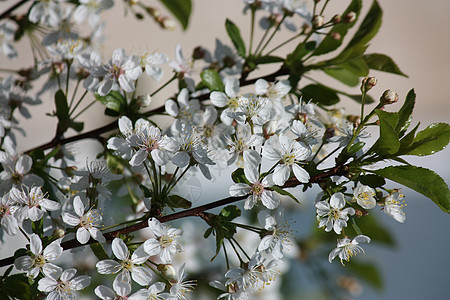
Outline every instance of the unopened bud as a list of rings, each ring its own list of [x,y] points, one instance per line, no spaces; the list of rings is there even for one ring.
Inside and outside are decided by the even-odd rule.
[[[344,17],[343,21],[346,23],[351,23],[355,21],[356,19],[356,13],[354,12],[351,12],[347,13]]]
[[[323,25],[324,21],[324,17],[319,15],[317,15],[313,17],[312,22],[311,22],[313,27],[316,28],[321,27]]]
[[[333,15],[332,22],[335,24],[339,23],[343,20],[342,19],[341,15],[337,14],[334,16]]]
[[[148,94],[147,95],[143,95],[138,97],[138,105],[141,107],[146,107],[150,106],[150,105],[152,101],[152,97]]]
[[[332,138],[335,134],[335,129],[334,127],[330,127],[328,128],[327,128],[324,134],[324,139],[326,140]]]
[[[341,35],[337,32],[332,32],[331,35],[331,37],[335,40],[339,41],[341,39]]]
[[[159,264],[157,268],[164,276],[170,278],[168,279],[172,279],[176,278],[177,273],[176,270],[172,264]]]
[[[371,89],[377,84],[377,79],[374,77],[365,77],[362,81],[361,88],[361,92],[366,93]]]
[[[397,93],[392,91],[389,89],[382,94],[380,101],[383,105],[388,104],[392,104],[396,102],[397,102],[399,97]]]
[[[201,59],[203,59],[204,58],[206,54],[206,50],[202,47],[200,46],[196,46],[198,47],[194,48],[192,56],[194,60]]]
[[[174,20],[168,18],[164,18],[162,23],[162,27],[165,29],[170,30],[172,31],[176,29],[176,24]]]
[[[359,125],[361,120],[360,116],[354,115],[349,115],[346,117],[348,121],[354,124],[356,125],[354,126],[358,126]]]
[[[55,237],[57,239],[61,238],[65,235],[65,231],[64,230],[60,228],[57,228],[53,231],[52,236]]]

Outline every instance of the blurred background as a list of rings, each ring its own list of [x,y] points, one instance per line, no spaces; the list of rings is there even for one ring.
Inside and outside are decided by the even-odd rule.
[[[378,78],[378,85],[369,93],[376,99],[388,88],[398,92],[402,101],[410,89],[414,87],[417,97],[412,127],[420,121],[422,130],[432,122],[450,122],[450,103],[447,89],[450,78],[450,36],[448,32],[450,25],[450,1],[438,0],[423,1],[413,0],[378,0],[384,13],[383,22],[378,34],[371,42],[367,53],[384,53],[391,57],[409,78],[378,72],[369,74]],[[380,218],[381,222],[392,231],[398,243],[394,249],[386,248],[373,244],[366,246],[366,256],[379,264],[385,289],[378,291],[365,287],[359,299],[425,299],[429,297],[436,299],[448,299],[448,270],[450,266],[450,216],[445,214],[432,201],[404,187],[403,192],[408,205],[405,210],[407,218],[403,225],[388,217]],[[121,1],[117,1],[116,6],[105,13],[105,42],[101,51],[104,58],[109,58],[115,48],[124,48],[128,54],[139,54],[146,50],[166,53],[171,60],[175,59],[174,48],[181,43],[185,57],[190,57],[193,49],[201,45],[213,51],[216,38],[231,46],[224,27],[225,19],[229,18],[240,27],[243,38],[248,41],[250,18],[242,13],[244,5],[242,0],[193,0],[193,11],[188,29],[184,32],[179,25],[174,31],[163,31],[151,20],[138,21],[131,16],[123,18],[124,11]],[[44,99],[44,105],[33,108],[31,120],[20,120],[27,133],[26,137],[18,136],[19,150],[23,151],[49,141],[53,136],[56,122],[44,114],[53,110],[53,99]],[[448,183],[450,179],[450,151],[448,148],[430,157],[411,157],[407,159],[411,163],[434,170]],[[0,57],[0,68],[14,67],[18,65],[29,66],[33,63],[28,44],[22,43],[17,46],[19,59],[12,62]],[[93,129],[110,121],[99,117],[103,109],[99,105],[84,116],[86,130]],[[326,11],[329,18],[345,9],[349,1],[331,1]],[[82,146],[74,150],[79,152],[81,165],[85,163],[85,156],[96,157],[96,142],[85,142],[86,147],[91,147],[91,151],[87,153],[81,151]],[[315,74],[316,79],[338,89],[350,89],[324,74]],[[350,100],[344,100],[338,105],[346,107],[348,113],[359,111],[359,106]],[[144,93],[157,88],[160,83],[150,82],[140,84],[138,88]],[[157,106],[175,91],[169,88],[159,98],[155,98],[152,105]],[[0,12],[12,5],[14,1],[0,2]],[[363,1],[363,17],[369,8],[372,1]],[[314,198],[312,194],[305,197],[311,209]],[[4,244],[0,253],[2,259],[8,252]],[[172,75],[167,67],[163,81]],[[142,1],[158,7],[158,1]],[[207,188],[201,195],[207,199]],[[285,30],[279,36],[283,40]],[[162,8],[165,15],[170,14]],[[356,87],[353,93],[359,93]],[[308,280],[299,276],[299,280]]]

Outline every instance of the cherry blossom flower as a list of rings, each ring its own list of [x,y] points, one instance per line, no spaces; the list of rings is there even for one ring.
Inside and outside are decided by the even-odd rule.
[[[76,236],[78,241],[82,244],[84,244],[88,242],[91,236],[94,239],[102,243],[105,243],[105,238],[97,227],[98,227],[102,220],[102,218],[98,210],[92,208],[85,212],[86,208],[83,203],[80,197],[76,196],[73,201],[73,205],[76,216],[69,213],[63,213],[62,218],[64,222],[72,226],[80,226],[77,230]]]
[[[127,299],[132,300],[141,300],[145,299],[152,300],[161,300],[166,299],[160,294],[164,291],[165,287],[165,283],[161,282],[156,282],[150,286],[146,289],[141,289],[136,292]]]
[[[382,207],[383,212],[392,217],[397,221],[401,223],[403,223],[404,222],[406,218],[405,214],[402,209],[407,204],[404,204],[404,200],[402,200],[404,196],[403,194],[402,194],[398,191],[394,191],[394,192],[390,194],[384,198],[384,204],[383,209]]]
[[[230,117],[229,118],[228,113],[236,112],[239,108],[239,104],[238,102],[240,90],[239,81],[237,78],[231,77],[226,77],[224,80],[225,89],[225,93],[218,91],[212,91],[210,95],[210,99],[212,104],[217,107],[221,108],[225,107],[220,116],[221,121],[227,125],[231,125],[234,119]]]
[[[118,90],[118,85],[126,92],[133,92],[135,89],[134,81],[138,79],[142,73],[142,69],[139,63],[140,61],[138,56],[126,56],[124,49],[115,49],[112,55],[112,59],[106,64],[97,69],[95,73],[95,77],[104,77],[98,88],[98,92],[101,96],[105,96],[112,90]]]
[[[18,270],[27,271],[27,275],[32,278],[36,278],[41,270],[47,274],[50,274],[58,271],[59,267],[51,263],[50,262],[58,258],[62,253],[63,249],[60,245],[60,240],[56,240],[51,243],[43,250],[42,242],[38,235],[32,234],[30,237],[30,246],[31,256],[27,255],[19,257],[15,260],[14,265]]]
[[[275,193],[267,188],[272,186],[273,182],[270,175],[261,178],[257,167],[250,166],[244,168],[245,176],[249,182],[249,184],[245,183],[236,183],[231,186],[229,190],[230,196],[235,197],[244,196],[250,194],[245,201],[244,208],[248,210],[252,209],[255,204],[260,200],[264,206],[269,209],[274,209],[278,207],[280,202]]]
[[[356,255],[359,253],[364,253],[363,248],[358,244],[363,243],[370,243],[370,238],[364,235],[359,235],[351,240],[346,237],[343,239],[339,240],[337,244],[337,248],[332,250],[329,255],[329,262],[331,263],[333,259],[337,256],[339,256],[342,265],[344,265],[343,260],[349,261],[351,257]]]
[[[17,57],[17,52],[13,46],[11,42],[15,41],[14,40],[14,34],[15,32],[14,23],[8,21],[1,24],[0,25],[0,53],[2,53],[8,57],[9,59],[13,59]]]
[[[171,285],[169,293],[162,294],[163,297],[168,300],[185,300],[189,299],[187,294],[192,292],[196,285],[196,280],[186,280],[186,274],[184,273],[185,265],[184,263],[180,268],[177,274],[176,278],[172,278],[168,281]]]
[[[140,64],[141,66],[145,71],[148,76],[152,77],[155,81],[160,81],[163,75],[163,71],[162,71],[161,67],[157,66],[158,65],[164,64],[168,62],[168,58],[165,54],[156,52],[151,53],[146,51],[142,56],[141,54],[141,60]]]
[[[259,224],[263,225],[266,231],[258,246],[258,251],[262,252],[266,252],[270,254],[273,258],[277,259],[281,259],[283,256],[283,251],[290,246],[292,246],[293,235],[289,227],[289,223],[283,220],[283,209],[279,209],[275,212],[275,216],[272,216],[269,211],[264,210],[260,211],[258,215]]]
[[[308,183],[310,178],[309,173],[297,164],[304,161],[311,155],[310,149],[292,139],[286,135],[282,134],[278,136],[279,148],[270,147],[273,143],[264,146],[263,151],[263,156],[267,157],[270,160],[278,161],[279,162],[275,168],[273,174],[273,182],[281,187],[290,177],[291,169],[298,181],[304,183]],[[270,139],[275,139],[278,137],[275,136]]]
[[[143,286],[148,285],[152,279],[152,275],[149,268],[140,265],[144,263],[150,256],[144,249],[144,245],[139,246],[132,254],[131,259],[129,256],[129,252],[128,248],[122,239],[118,238],[115,238],[112,243],[112,250],[115,256],[121,262],[111,259],[101,260],[96,265],[97,271],[101,274],[115,274],[119,272],[114,281],[114,285],[120,282],[126,282],[131,283],[131,278],[137,283]]]
[[[268,82],[264,79],[258,79],[255,83],[255,90],[257,95],[263,95],[267,96],[270,100],[275,101],[279,101],[287,95],[291,89],[291,88],[290,84],[288,80],[279,81],[274,84]]]
[[[371,209],[375,207],[376,205],[376,201],[374,197],[376,193],[373,189],[366,185],[364,185],[359,182],[353,193],[354,200],[362,207],[365,209]]]
[[[127,282],[116,282],[113,286],[113,290],[103,285],[97,286],[94,291],[94,292],[100,299],[107,300],[122,300],[131,299],[127,296],[131,293],[132,288],[131,284]]]
[[[73,14],[73,19],[78,23],[82,23],[87,17],[89,22],[90,27],[95,27],[99,23],[100,17],[100,13],[104,10],[111,8],[115,3],[111,0],[80,0],[78,5]]]
[[[26,219],[30,219],[32,221],[38,221],[44,216],[44,212],[49,211],[55,211],[60,209],[61,205],[57,202],[45,198],[43,193],[40,187],[35,186],[30,189],[25,187],[21,190],[14,187],[11,189],[10,194],[11,199],[17,203],[18,207],[16,213],[16,217],[21,221]]]
[[[236,283],[240,289],[245,290],[251,293],[259,288],[263,288],[265,285],[270,283],[275,277],[278,273],[275,269],[279,262],[278,260],[273,260],[267,261],[267,259],[262,257],[261,253],[257,252],[251,257],[249,262],[245,264],[244,268],[235,268],[228,271],[224,276],[228,279],[225,285]]]
[[[12,202],[7,194],[4,194],[0,199],[0,216],[1,222],[0,220],[1,228],[9,235],[15,235],[19,229],[18,227],[18,223],[12,212],[16,209],[13,205],[13,202]]]
[[[60,2],[65,2],[65,0],[41,0],[35,2],[31,9],[29,13],[29,20],[33,23],[37,23],[41,22],[50,27],[57,27],[59,23],[63,17],[63,10]]]
[[[165,109],[168,114],[173,117],[176,118],[174,122],[171,126],[171,131],[175,134],[181,131],[182,124],[186,124],[190,126],[195,126],[201,123],[201,110],[200,103],[197,99],[193,99],[189,100],[189,91],[187,88],[183,88],[177,96],[177,102],[169,98],[165,103]]]
[[[325,231],[329,232],[333,229],[337,234],[341,234],[342,228],[347,226],[347,222],[349,218],[348,215],[355,215],[355,210],[350,207],[343,209],[346,203],[345,198],[343,194],[339,192],[332,195],[329,201],[320,201],[316,203],[317,213],[317,219],[319,222],[319,228],[325,227]]]
[[[228,166],[236,162],[238,167],[242,168],[246,165],[251,165],[255,166],[259,165],[261,161],[261,157],[259,153],[251,148],[259,146],[263,143],[264,137],[258,134],[251,134],[249,126],[245,125],[237,130],[235,135],[233,139],[227,138],[227,142],[229,150],[230,156],[227,162]]]
[[[168,227],[162,224],[155,218],[150,218],[148,221],[149,228],[155,236],[155,238],[150,238],[144,242],[144,249],[150,256],[159,255],[161,262],[165,264],[171,262],[172,258],[171,257],[176,253],[181,251],[181,246],[178,241],[178,239],[182,233],[181,229]]]
[[[74,278],[77,271],[76,269],[72,268],[67,269],[63,271],[60,267],[52,272],[45,272],[45,277],[39,280],[38,285],[38,290],[48,293],[47,299],[63,300],[74,300],[79,298],[79,291],[83,289],[89,285],[91,281],[91,277],[86,275],[82,275]]]

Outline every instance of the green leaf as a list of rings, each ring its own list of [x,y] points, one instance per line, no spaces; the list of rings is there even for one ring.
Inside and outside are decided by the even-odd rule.
[[[382,21],[382,11],[377,1],[375,0],[362,23],[350,42],[346,47],[347,50],[354,47],[364,46],[375,36],[379,29],[381,25]]]
[[[192,204],[191,202],[184,198],[178,195],[171,195],[166,198],[166,200],[168,205],[172,208],[181,208],[186,209],[191,208]]]
[[[100,96],[99,94],[95,94],[95,98],[103,104],[107,108],[113,111],[117,112],[121,112],[126,110],[127,103],[125,98],[117,91],[111,91],[110,93],[104,96]]]
[[[369,174],[367,175],[363,175],[358,178],[359,182],[363,183],[362,184],[370,186],[371,188],[375,188],[383,186],[386,182],[384,178],[381,176],[373,174]]]
[[[189,19],[192,11],[192,5],[191,0],[158,0],[175,16],[182,26],[182,27],[185,31],[189,23]]]
[[[396,127],[396,132],[400,133],[400,136],[404,135],[403,134],[408,128],[412,119],[412,113],[414,108],[416,96],[414,89],[411,89],[408,93],[407,95],[404,103],[399,111],[399,119],[398,123]]]
[[[394,154],[400,149],[400,144],[398,136],[395,130],[399,117],[397,113],[391,113],[387,112],[377,109],[376,112],[379,118],[380,124],[380,135],[377,141],[378,148],[380,154]]]
[[[424,168],[413,166],[391,166],[383,169],[372,171],[374,173],[394,181],[412,189],[420,193],[429,198],[439,206],[445,213],[450,213],[450,192],[448,186],[445,182],[439,175],[432,171]]]
[[[346,264],[346,268],[351,272],[358,278],[363,280],[378,290],[383,290],[383,279],[376,265],[371,263],[364,263],[357,260],[352,260]]]
[[[25,275],[21,274],[17,274],[6,277],[1,283],[0,286],[0,291],[12,298],[4,298],[7,299],[32,299],[31,286],[28,279]]]
[[[420,121],[416,126],[416,127],[403,137],[400,141],[400,153],[406,153],[413,142],[415,137],[415,134],[420,124]]]
[[[280,57],[276,56],[262,56],[253,60],[254,63],[257,64],[266,64],[279,63],[284,62],[284,59]]]
[[[311,84],[299,90],[302,92],[304,100],[308,101],[308,100],[312,99],[312,102],[321,104],[327,106],[335,105],[339,102],[339,98],[334,90],[320,84]]]
[[[227,19],[225,24],[226,30],[238,53],[241,57],[245,58],[246,53],[246,49],[245,44],[241,36],[239,28],[234,24],[231,20]]]
[[[200,73],[201,78],[203,83],[205,83],[208,88],[212,91],[219,91],[223,92],[224,90],[224,85],[220,76],[215,70],[211,69],[206,69]]]
[[[326,74],[343,83],[347,85],[352,87],[356,86],[360,83],[359,76],[355,74],[349,70],[342,67],[334,67],[330,68],[326,68],[322,70],[326,73]]]
[[[143,185],[139,185],[139,187],[142,191],[144,195],[144,197],[148,198],[152,197],[152,193],[151,192],[148,188]]]
[[[54,98],[55,102],[56,110],[56,115],[58,118],[58,120],[67,120],[69,116],[69,109],[66,97],[63,91],[62,90],[58,90],[55,94]]]
[[[231,176],[233,181],[233,182],[238,183],[248,183],[245,177],[244,170],[242,168],[238,168],[233,172]]]
[[[292,199],[299,204],[301,204],[301,202],[293,195],[289,192],[284,189],[277,186],[273,186],[269,188],[269,189],[274,191],[280,194],[285,196],[289,196]]]
[[[84,126],[84,122],[74,122],[73,120],[69,120],[69,127],[74,129],[75,131],[80,132],[83,130]]]
[[[402,72],[393,60],[389,57],[383,54],[373,53],[375,54],[368,54],[364,56],[364,58],[366,62],[370,69],[382,71],[408,77],[407,75]]]
[[[365,143],[363,142],[359,142],[357,143],[356,143],[350,146],[348,150],[347,151],[346,150],[347,154],[352,155],[356,153],[362,149],[364,147]]]
[[[106,252],[101,244],[102,243],[92,243],[94,244],[90,244],[90,247],[95,256],[100,260],[108,259],[110,258]]]
[[[350,23],[346,23],[342,22],[335,25],[333,27],[330,31],[330,33],[337,33],[341,36],[341,39],[337,40],[331,37],[331,35],[329,34],[325,37],[314,52],[313,55],[315,56],[325,54],[330,52],[338,48],[342,44],[343,40],[347,33],[350,28],[356,23],[356,19],[355,22]],[[355,12],[357,18],[359,16],[362,5],[362,0],[353,0],[347,8],[342,15],[343,16],[350,12]]]
[[[224,207],[221,211],[219,215],[223,217],[224,220],[229,221],[230,221],[240,216],[241,214],[241,210],[235,205],[231,205]]]
[[[429,155],[433,154],[442,150],[446,147],[449,142],[450,138],[450,125],[443,123],[436,123],[432,124],[425,129],[417,133],[417,136],[413,139],[413,144],[409,147],[413,149],[405,154],[407,155],[413,155],[422,156]]]

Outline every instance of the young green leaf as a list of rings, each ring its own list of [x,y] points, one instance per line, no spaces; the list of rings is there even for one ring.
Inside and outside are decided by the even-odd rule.
[[[201,78],[203,83],[205,83],[208,88],[212,91],[219,91],[223,92],[225,87],[219,74],[215,70],[211,69],[206,69],[200,73]]]
[[[398,123],[396,127],[396,132],[401,134],[398,135],[401,137],[408,128],[412,119],[412,113],[414,108],[416,96],[414,89],[411,89],[408,93],[407,95],[404,103],[399,111],[399,119]]]
[[[450,214],[450,191],[447,184],[445,182],[439,175],[432,171],[424,168],[413,166],[391,166],[383,169],[380,169],[373,171],[374,173],[394,181],[410,188],[420,193],[429,198],[445,212]]]
[[[100,96],[99,94],[95,94],[95,98],[103,104],[107,108],[113,111],[118,112],[122,112],[126,109],[127,103],[125,98],[117,91],[111,91],[110,93],[104,96]]]
[[[229,221],[230,221],[240,216],[241,214],[241,210],[235,205],[231,205],[224,207],[221,211],[219,215],[223,217],[224,220]]]
[[[177,19],[181,24],[185,31],[189,23],[189,19],[191,14],[192,9],[192,5],[191,0],[159,0]]]
[[[433,154],[442,150],[446,147],[449,142],[450,138],[450,125],[443,123],[436,123],[432,124],[425,129],[417,133],[417,136],[415,137],[411,146],[412,150],[404,154],[408,155],[413,155],[422,156],[429,155]]]
[[[241,36],[239,28],[231,21],[227,19],[225,24],[226,30],[238,53],[241,57],[245,58],[246,53],[246,49],[245,44]]]
[[[323,85],[319,84],[311,84],[299,90],[303,93],[303,99],[307,101],[311,99],[313,103],[318,103],[322,105],[329,106],[337,104],[339,102],[339,98],[333,89],[331,89]]]
[[[376,109],[376,113],[379,117],[380,125],[380,135],[377,141],[378,148],[380,154],[394,154],[400,149],[400,144],[398,136],[395,130],[399,117],[397,113],[391,113]]]
[[[58,90],[55,94],[54,98],[55,102],[56,111],[56,115],[58,118],[58,120],[67,120],[69,115],[69,109],[66,97],[63,91],[62,90]]]
[[[373,53],[375,54],[370,54],[364,55],[364,58],[366,62],[370,69],[382,71],[408,77],[405,73],[402,72],[393,60],[389,57],[383,54]]]
[[[166,198],[168,206],[172,208],[180,208],[187,209],[192,207],[192,203],[186,199],[178,195],[171,195]]]

